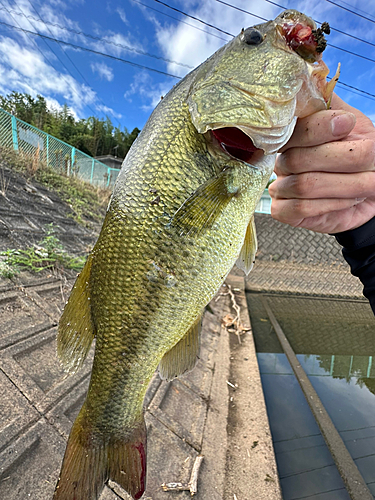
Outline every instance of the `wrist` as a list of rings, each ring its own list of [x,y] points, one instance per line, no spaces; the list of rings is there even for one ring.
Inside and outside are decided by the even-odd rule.
[[[348,250],[353,250],[357,248],[360,248],[375,244],[375,217],[374,217],[357,228],[338,233],[333,234],[340,245],[344,247]]]

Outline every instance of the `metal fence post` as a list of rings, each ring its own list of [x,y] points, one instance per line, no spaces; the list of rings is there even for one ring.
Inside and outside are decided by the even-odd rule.
[[[12,115],[11,118],[12,129],[13,145],[14,150],[18,151],[19,147],[18,146],[18,139],[17,128],[17,124],[16,117]]]
[[[367,378],[370,378],[371,371],[372,365],[373,356],[369,356],[368,366],[367,373]]]
[[[90,183],[94,182],[93,181],[94,167],[95,161],[93,157],[92,162],[92,166],[91,170]]]
[[[48,167],[49,164],[49,134],[46,134],[46,163]]]
[[[72,175],[74,171],[75,157],[76,148],[74,147],[72,147],[71,156],[71,164],[70,173],[68,174]]]

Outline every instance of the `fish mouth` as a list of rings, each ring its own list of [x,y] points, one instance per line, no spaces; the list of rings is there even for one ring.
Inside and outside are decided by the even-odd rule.
[[[317,28],[314,22],[306,16],[296,11],[285,11],[279,18],[278,28],[279,32],[286,41],[287,46],[308,62],[312,63],[320,60],[322,52],[325,50],[327,43],[324,35],[330,33],[329,23],[323,22],[320,28]]]
[[[226,153],[240,161],[247,163],[250,163],[255,153],[259,151],[263,151],[255,146],[251,138],[241,130],[235,127],[225,127],[210,131],[219,144],[220,148]]]
[[[326,78],[329,71],[322,59],[322,54],[328,44],[324,36],[330,34],[330,28],[328,22],[323,22],[318,29],[315,23],[312,19],[297,11],[293,10],[286,10],[276,19],[277,25],[277,29],[287,47],[295,52],[309,64],[308,70],[311,78],[320,92],[328,108],[330,104],[332,94],[340,73],[340,63],[335,74],[331,81],[327,83]]]

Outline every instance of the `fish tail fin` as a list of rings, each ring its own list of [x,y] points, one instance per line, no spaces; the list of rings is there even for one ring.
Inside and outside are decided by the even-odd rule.
[[[124,438],[115,438],[111,441],[108,452],[109,478],[117,483],[136,500],[140,499],[145,490],[146,474],[146,428],[143,416],[142,421],[137,427],[133,429],[131,435]]]
[[[142,422],[124,436],[104,436],[93,431],[89,432],[82,426],[78,416],[70,434],[59,479],[54,493],[53,500],[97,500],[104,487],[105,482],[110,478],[121,486],[136,500],[141,497],[145,489],[146,467],[146,428],[143,416]]]
[[[101,492],[108,477],[107,466],[107,453],[105,440],[99,436],[97,440],[94,434],[87,431],[82,425],[79,416],[73,425],[69,438],[63,461],[62,467],[53,498],[53,500],[95,500],[99,497]]]

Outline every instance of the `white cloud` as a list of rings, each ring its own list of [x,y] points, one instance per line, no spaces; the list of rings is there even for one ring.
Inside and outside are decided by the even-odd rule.
[[[63,109],[63,105],[60,104],[57,100],[53,98],[48,97],[45,99],[47,104],[47,108],[52,111],[60,111]]]
[[[96,99],[96,95],[94,91],[86,86],[79,83],[72,76],[56,71],[53,67],[49,65],[41,54],[31,46],[22,46],[13,39],[4,36],[0,38],[0,67],[1,79],[0,88],[1,92],[6,93],[15,90],[28,93],[34,96],[39,93],[43,95],[47,98],[53,98],[60,97],[72,108],[76,114],[82,114],[84,106],[93,104]]]
[[[50,110],[55,111],[62,111],[64,106],[60,104],[56,99],[48,97],[45,98],[47,104],[47,108]],[[69,112],[74,118],[77,122],[80,118],[80,117],[76,110],[72,107],[70,106],[69,108]]]
[[[130,35],[125,37],[123,34],[110,31],[106,33],[101,32],[100,37],[111,43],[105,45],[105,52],[115,56],[119,57],[125,53],[129,53],[133,49],[143,50],[142,46]],[[99,41],[98,42],[94,42],[93,47],[96,50],[103,52],[103,42]]]
[[[0,36],[0,93],[6,94],[12,91],[26,92],[34,97],[38,94],[42,94],[55,109],[59,109],[59,102],[66,102],[76,118],[83,115],[87,105],[91,108],[90,114],[94,112],[92,108],[116,118],[121,118],[120,114],[104,104],[99,103],[96,93],[92,89],[76,80],[73,76],[63,69],[54,52],[46,50],[45,46],[39,51],[40,38],[18,31],[14,31],[11,36]],[[65,27],[78,32],[82,31],[78,22],[71,20],[65,13],[82,0],[47,0],[38,5],[36,13],[28,0],[17,0],[17,4],[3,3],[11,13],[13,19],[6,10],[0,10],[0,19],[10,24],[19,25],[24,29],[34,31],[66,41],[103,51],[103,43],[95,40],[91,40],[79,34],[72,33],[60,27]],[[128,46],[132,48],[141,48],[133,36],[104,30],[97,24],[94,33],[101,38],[106,38],[114,44]],[[91,68],[101,79],[111,82],[114,78],[114,72],[111,67],[103,62],[92,63]],[[115,45],[105,45],[105,52],[119,56],[130,51]],[[61,46],[64,51],[74,53],[76,49],[65,46]],[[124,10],[120,9],[118,13],[125,23],[126,18]],[[53,50],[59,47],[55,44],[48,42]]]
[[[166,95],[173,85],[170,81],[159,84],[154,84],[152,79],[148,72],[143,71],[136,74],[130,88],[124,93],[124,97],[127,101],[132,102],[132,96],[136,95],[143,102],[140,106],[143,111],[151,111],[160,101],[162,97]]]
[[[126,24],[128,25],[129,23],[127,19],[126,15],[123,9],[119,7],[119,8],[116,9],[116,11],[119,15],[121,20]]]
[[[97,105],[96,104],[96,109],[106,114],[106,115],[110,115],[109,114],[118,119],[120,119],[122,118],[122,114],[116,112],[111,108],[105,105],[101,104]]]
[[[92,65],[91,63],[91,68],[94,73],[98,73],[99,75],[102,79],[106,79],[108,81],[112,81],[114,77],[114,74],[112,68],[103,63],[93,63]]]
[[[0,11],[0,18],[6,22],[20,27],[33,32],[37,32],[50,37],[55,37],[59,39],[67,41],[78,40],[79,36],[75,35],[68,31],[60,28],[59,26],[63,26],[73,30],[80,31],[78,23],[74,22],[62,13],[63,6],[44,3],[38,6],[38,10],[34,10],[31,3],[27,0],[18,0],[16,5],[6,5],[6,10]],[[24,34],[24,39],[27,44],[34,43],[30,40],[38,40],[38,37]]]

